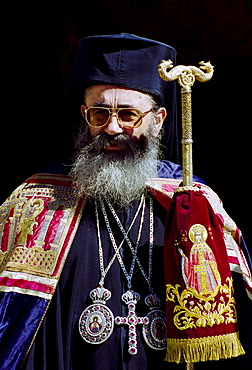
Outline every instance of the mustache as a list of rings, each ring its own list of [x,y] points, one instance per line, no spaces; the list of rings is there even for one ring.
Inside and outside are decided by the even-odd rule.
[[[139,139],[135,139],[131,137],[125,133],[121,133],[113,135],[107,134],[106,132],[102,132],[102,133],[98,135],[91,139],[91,140],[84,149],[87,152],[91,154],[103,154],[110,145],[114,145],[118,147],[119,151],[130,154],[136,154],[140,152],[145,152],[148,147],[148,139],[146,136],[142,135]]]

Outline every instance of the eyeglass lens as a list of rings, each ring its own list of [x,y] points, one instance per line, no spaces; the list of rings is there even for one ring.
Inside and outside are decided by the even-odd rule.
[[[132,127],[142,118],[142,113],[136,109],[121,108],[114,112],[111,112],[109,109],[105,108],[95,108],[91,107],[86,110],[86,116],[88,123],[92,125],[93,126],[102,126],[106,124],[109,120],[112,114],[116,114],[119,121],[121,123],[125,126]]]

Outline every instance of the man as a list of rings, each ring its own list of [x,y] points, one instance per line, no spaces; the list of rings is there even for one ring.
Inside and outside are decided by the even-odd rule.
[[[45,169],[45,173],[31,177],[12,194],[1,209],[0,235],[2,243],[1,256],[3,268],[1,275],[1,368],[6,369],[101,369],[127,369],[132,370],[186,368],[181,362],[192,362],[194,354],[188,359],[179,348],[170,350],[174,337],[169,342],[170,328],[165,319],[165,285],[163,261],[164,237],[171,234],[167,217],[172,214],[172,194],[181,181],[181,167],[171,162],[158,161],[160,138],[164,121],[168,118],[166,133],[171,157],[176,151],[175,86],[160,79],[157,73],[157,66],[163,58],[175,60],[175,50],[166,45],[129,34],[90,37],[82,40],[69,85],[67,97],[70,109],[79,109],[84,119],[76,139],[76,155],[71,164],[64,165],[52,164]],[[204,344],[205,362],[195,368],[207,367],[215,351],[220,364],[249,364],[249,353],[239,356],[250,349],[241,315],[240,331],[243,340],[241,345],[237,333],[236,311],[230,291],[228,303],[224,292],[215,311],[224,307],[217,319],[209,324],[199,320],[197,325],[206,328],[204,337],[196,340]],[[251,275],[234,239],[237,229],[222,208],[216,195],[195,176],[195,182],[200,183],[206,198],[210,200],[226,234],[223,255],[227,255],[226,249],[232,250],[232,264],[246,281],[248,292]],[[242,298],[238,300],[245,311],[245,326],[250,326],[249,304],[243,284],[238,281]],[[213,348],[205,343],[212,340],[211,333],[223,325],[227,334],[218,336],[224,344],[219,352],[219,341]],[[217,278],[217,287],[221,285],[217,268],[222,269],[215,254],[202,260],[205,267],[209,260]],[[204,252],[210,249],[199,237],[201,231],[197,231],[199,236],[192,238],[193,250],[204,243]],[[183,274],[187,274],[185,261],[187,257],[177,241],[180,257]],[[210,313],[209,302],[203,305]],[[227,306],[229,317],[225,314]]]

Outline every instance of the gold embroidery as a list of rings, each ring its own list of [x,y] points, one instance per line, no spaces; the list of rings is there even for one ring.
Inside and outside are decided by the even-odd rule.
[[[193,243],[195,244],[204,242],[207,240],[208,234],[206,229],[203,225],[199,224],[196,224],[192,226],[189,231],[189,237],[192,242]]]
[[[217,262],[215,256],[213,252],[206,242],[208,235],[207,229],[203,225],[199,224],[194,224],[190,229],[188,234],[190,239],[193,244],[191,248],[189,258],[185,254],[181,248],[179,248],[178,240],[175,241],[175,246],[177,246],[178,250],[182,257],[181,264],[182,275],[187,288],[196,289],[199,293],[206,291],[212,291],[221,284],[221,278],[220,274],[218,270]],[[210,227],[208,228],[210,237],[211,238],[212,233]]]
[[[4,228],[5,225],[8,220],[9,214],[11,210],[10,207],[3,205],[4,206],[0,207],[0,244],[2,243],[2,239]],[[3,262],[6,255],[7,254],[0,249],[0,266],[1,266]]]
[[[233,333],[227,334],[214,336],[210,336],[198,338],[186,338],[182,339],[174,338],[167,338],[167,349],[166,356],[165,360],[169,362],[174,362],[179,363],[184,362],[189,363],[193,363],[209,361],[218,361],[224,359],[235,357],[245,354],[244,350],[240,342],[238,331]]]
[[[34,274],[47,277],[53,274],[58,278],[77,229],[83,209],[85,205],[85,199],[77,197],[73,188],[66,186],[69,177],[62,177],[63,183],[61,184],[61,178],[57,177],[49,176],[49,180],[57,180],[58,184],[44,183],[44,177],[41,175],[42,182],[35,183],[33,182],[26,184],[13,193],[0,208],[0,274],[4,269],[7,271],[15,271]]]
[[[4,262],[6,256],[6,252],[4,252],[0,250],[0,265],[1,267]]]
[[[49,274],[51,274],[55,266],[57,259],[58,253],[52,250],[45,251],[41,248],[37,247],[29,248],[19,246],[15,248],[15,249],[7,265],[9,268],[12,267],[17,269],[17,263],[20,270],[30,271],[34,272],[35,271],[43,272]]]
[[[195,290],[190,288],[184,290],[180,293],[179,291],[181,287],[178,283],[175,287],[171,284],[167,284],[166,295],[166,300],[177,303],[174,308],[174,316],[173,320],[176,327],[180,330],[184,330],[199,327],[203,327],[230,323],[237,323],[237,315],[235,305],[235,300],[233,296],[233,292],[232,279],[228,277],[225,284],[215,288],[214,292],[208,291],[204,291],[199,293]]]
[[[35,199],[33,198],[28,200],[23,209],[22,212],[19,225],[18,228],[18,232],[20,232],[19,239],[18,237],[17,245],[26,245],[27,237],[28,235],[32,235],[33,233],[33,227],[38,224],[35,220],[38,215],[42,212],[44,205],[44,203],[42,199]]]

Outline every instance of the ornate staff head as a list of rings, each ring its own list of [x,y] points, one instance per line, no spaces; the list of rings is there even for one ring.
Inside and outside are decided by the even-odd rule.
[[[213,74],[214,68],[209,61],[206,63],[202,61],[199,63],[201,67],[179,65],[173,68],[173,63],[170,59],[166,61],[162,60],[158,67],[158,71],[161,78],[166,81],[173,81],[177,79],[180,86],[181,86],[182,108],[182,157],[183,179],[183,186],[192,186],[193,171],[192,168],[192,119],[191,96],[191,89],[196,79],[201,82],[205,82],[211,79]]]

